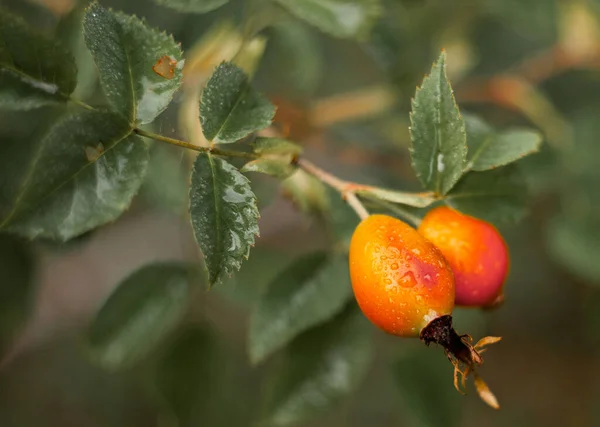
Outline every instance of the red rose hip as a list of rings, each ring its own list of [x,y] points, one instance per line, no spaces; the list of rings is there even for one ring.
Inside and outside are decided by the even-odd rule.
[[[427,213],[418,228],[418,232],[438,247],[450,265],[453,271],[456,285],[456,305],[463,306],[480,306],[487,307],[498,304],[503,298],[503,286],[509,271],[509,255],[506,243],[496,228],[487,222],[461,213],[446,206],[433,209]]]

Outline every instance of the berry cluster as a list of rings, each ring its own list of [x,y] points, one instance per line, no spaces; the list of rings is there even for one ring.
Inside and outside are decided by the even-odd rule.
[[[508,250],[503,238],[495,227],[485,221],[466,215],[447,207],[437,207],[427,213],[417,230],[400,220],[386,215],[370,215],[357,226],[352,238],[349,256],[352,285],[357,302],[366,317],[385,332],[403,337],[418,337],[428,345],[433,342],[442,346],[454,367],[454,386],[461,393],[468,375],[473,374],[478,395],[489,405],[498,409],[498,402],[485,383],[477,373],[477,368],[484,362],[481,354],[486,346],[499,341],[500,337],[486,337],[473,344],[470,335],[458,335],[452,327],[452,311],[455,306],[463,306],[489,308],[498,306],[503,300],[503,287],[509,268]]]

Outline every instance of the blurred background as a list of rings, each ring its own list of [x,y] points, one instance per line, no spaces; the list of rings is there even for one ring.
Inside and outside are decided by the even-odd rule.
[[[457,331],[479,337],[485,334],[504,336],[503,341],[489,350],[482,373],[502,404],[500,412],[487,408],[474,394],[459,396],[452,387],[452,369],[440,349],[424,347],[418,340],[398,339],[374,330],[374,359],[358,389],[330,411],[303,424],[313,426],[600,426],[600,192],[600,0],[385,0],[383,13],[368,39],[358,42],[333,38],[283,13],[276,25],[263,30],[247,58],[257,86],[279,106],[275,126],[305,147],[306,156],[323,168],[349,180],[407,190],[419,190],[407,153],[410,99],[442,47],[447,50],[449,75],[461,111],[478,114],[499,129],[520,125],[538,128],[545,137],[542,151],[519,162],[531,189],[531,211],[520,224],[499,225],[511,250],[511,272],[505,289],[506,303],[495,312],[456,309]],[[186,215],[187,176],[192,156],[177,149],[154,145],[146,184],[130,209],[118,221],[65,244],[46,242],[27,243],[2,234],[0,243],[0,427],[57,426],[147,427],[179,425],[156,391],[155,373],[170,345],[125,373],[108,374],[90,364],[81,348],[81,332],[117,283],[138,267],[155,260],[199,260]],[[190,349],[175,366],[194,364],[199,386],[193,391],[194,409],[185,425],[235,427],[256,426],[265,390],[273,364],[249,365],[246,344],[249,311],[270,279],[300,255],[329,246],[331,230],[347,238],[356,222],[331,194],[312,182],[292,182],[282,189],[274,178],[252,178],[261,209],[261,237],[241,271],[225,284],[198,296],[182,328],[201,335],[204,347]],[[189,140],[197,139],[197,90],[220,61],[228,59],[240,41],[240,23],[248,9],[245,2],[235,0],[208,15],[181,14],[146,0],[103,0],[101,4],[146,18],[149,24],[172,33],[187,55],[184,85],[169,108],[153,125],[156,132]],[[1,5],[24,17],[28,23],[65,41],[76,55],[80,76],[75,96],[91,103],[101,100],[95,69],[80,35],[82,3],[75,0],[0,0]],[[0,112],[0,134],[30,138],[58,114],[51,107],[31,112]],[[311,196],[295,201],[298,190]]]

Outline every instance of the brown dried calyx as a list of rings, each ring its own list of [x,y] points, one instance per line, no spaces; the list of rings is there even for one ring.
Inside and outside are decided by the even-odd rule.
[[[496,398],[482,378],[477,374],[476,369],[483,364],[483,359],[481,355],[485,350],[486,346],[493,344],[501,340],[501,337],[485,337],[480,340],[474,345],[472,345],[472,338],[468,335],[458,335],[452,325],[452,317],[449,315],[444,315],[433,320],[420,332],[420,337],[428,347],[431,342],[441,345],[444,349],[446,355],[454,367],[454,385],[457,391],[463,394],[466,387],[466,379],[472,373],[474,377],[474,381],[477,392],[482,400],[494,409],[499,409],[499,405]]]

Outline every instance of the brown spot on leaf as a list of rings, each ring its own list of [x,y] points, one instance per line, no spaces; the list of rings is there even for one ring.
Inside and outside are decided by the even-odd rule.
[[[171,57],[166,55],[159,58],[152,68],[155,73],[166,79],[170,79],[174,78],[175,74],[175,68],[178,62]]]
[[[93,162],[97,160],[102,154],[105,150],[105,149],[102,143],[100,143],[95,147],[91,146],[87,146],[85,147],[85,151],[86,157],[89,162]]]

